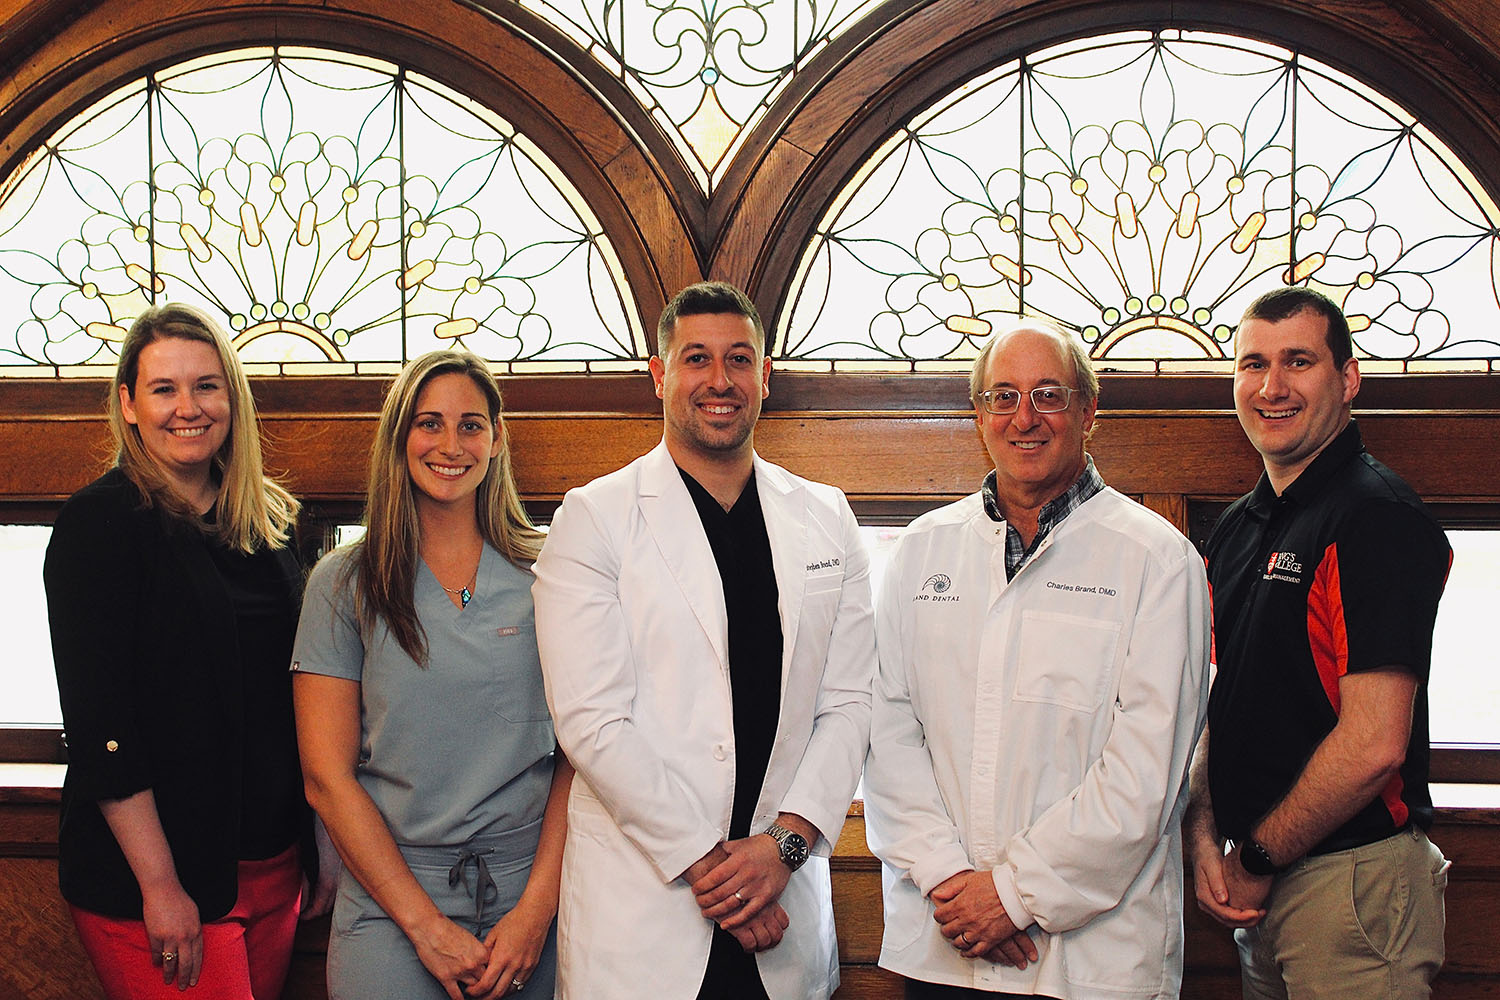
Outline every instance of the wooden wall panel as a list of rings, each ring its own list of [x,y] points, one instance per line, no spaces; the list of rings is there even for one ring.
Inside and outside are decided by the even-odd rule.
[[[847,413],[819,414],[772,412],[763,416],[755,436],[760,453],[797,473],[840,486],[853,498],[949,499],[974,491],[990,465],[969,416],[961,413]],[[1106,413],[1089,448],[1109,485],[1129,494],[1174,494],[1191,497],[1235,497],[1251,488],[1260,474],[1260,464],[1231,414]],[[1374,413],[1358,417],[1370,451],[1408,479],[1417,491],[1429,499],[1495,498],[1500,492],[1493,456],[1500,452],[1500,414],[1461,416]],[[661,437],[660,417],[640,415],[513,413],[507,418],[520,488],[527,498],[557,499],[570,487],[611,471],[650,449]],[[108,466],[110,450],[102,417],[0,415],[0,500],[63,499]],[[272,413],[264,416],[267,468],[284,475],[298,495],[315,499],[361,498],[375,417],[364,415],[306,417]]]
[[[96,1000],[101,996],[57,889],[55,857],[15,856],[20,845],[22,854],[55,852],[56,805],[0,801],[0,928],[0,1000]],[[1495,948],[1494,928],[1500,925],[1500,810],[1441,810],[1432,837],[1454,864],[1448,894],[1447,964],[1435,987],[1437,1000],[1475,1000],[1500,997],[1500,951]],[[901,995],[897,978],[877,968],[882,922],[880,868],[866,847],[862,803],[855,803],[832,857],[834,902],[843,975],[842,1000],[894,1000]],[[1208,920],[1190,904],[1185,916],[1187,969],[1183,998],[1227,1000],[1239,996],[1237,962],[1229,932]],[[325,918],[300,927],[286,1000],[327,1000],[323,971],[329,921]]]

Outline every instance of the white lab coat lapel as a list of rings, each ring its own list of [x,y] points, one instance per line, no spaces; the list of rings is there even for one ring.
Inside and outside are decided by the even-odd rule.
[[[787,678],[795,647],[806,580],[807,528],[806,492],[804,487],[784,474],[782,470],[756,457],[754,473],[772,554],[777,586],[783,650],[780,688],[784,700],[787,689]]]
[[[670,578],[676,584],[713,647],[721,671],[727,671],[727,618],[721,578],[696,507],[676,465],[663,441],[648,456],[641,473],[639,503],[642,515],[663,558],[670,568]]]

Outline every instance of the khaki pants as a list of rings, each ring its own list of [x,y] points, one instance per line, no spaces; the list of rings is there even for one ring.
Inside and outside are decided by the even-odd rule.
[[[1422,832],[1414,828],[1375,843],[1336,853],[1303,859],[1277,878],[1267,900],[1267,915],[1258,926],[1236,931],[1245,1000],[1417,1000],[1431,996],[1431,983],[1444,961],[1444,894],[1450,864]]]

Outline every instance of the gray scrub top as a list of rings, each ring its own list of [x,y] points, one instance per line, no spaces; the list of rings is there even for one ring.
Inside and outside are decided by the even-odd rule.
[[[367,643],[362,640],[354,610],[352,587],[336,589],[353,547],[345,546],[323,557],[310,575],[293,652],[292,670],[349,679],[360,683],[361,731],[357,776],[386,821],[397,844],[426,846],[461,845],[480,833],[498,833],[540,821],[550,786],[555,739],[544,696],[536,642],[530,571],[519,569],[486,543],[470,603],[462,610],[454,605],[425,564],[418,562],[413,603],[427,638],[429,664],[425,670],[410,658],[381,621]]]

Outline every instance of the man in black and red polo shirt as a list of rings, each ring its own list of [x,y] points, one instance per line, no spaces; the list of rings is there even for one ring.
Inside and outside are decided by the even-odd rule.
[[[1422,832],[1432,823],[1426,687],[1435,614],[1452,553],[1441,530],[1405,482],[1365,452],[1350,407],[1361,381],[1347,322],[1336,304],[1315,291],[1294,286],[1269,292],[1250,305],[1237,332],[1234,395],[1240,424],[1264,460],[1265,472],[1255,489],[1230,507],[1215,527],[1207,549],[1218,670],[1194,767],[1187,833],[1199,907],[1236,931],[1245,998],[1426,997],[1443,959],[1443,891],[1448,863]]]

